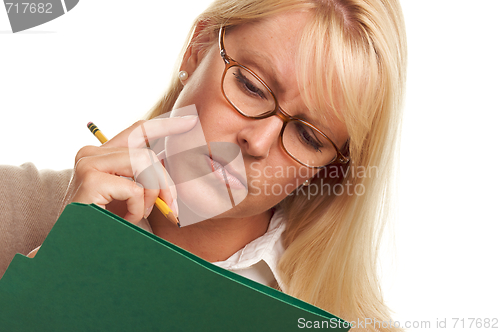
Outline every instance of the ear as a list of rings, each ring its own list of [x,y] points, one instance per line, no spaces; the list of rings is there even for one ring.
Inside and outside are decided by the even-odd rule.
[[[195,30],[188,46],[184,54],[182,62],[180,68],[181,71],[186,71],[188,75],[192,75],[206,54],[210,45],[213,43],[215,35],[212,31],[207,30],[211,25],[206,22],[198,22],[196,25]]]

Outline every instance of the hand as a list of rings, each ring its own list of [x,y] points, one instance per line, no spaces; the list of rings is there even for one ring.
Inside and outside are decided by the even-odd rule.
[[[75,159],[75,168],[71,186],[73,188],[71,201],[88,204],[93,203],[121,216],[132,223],[137,223],[143,218],[149,216],[157,197],[162,198],[170,207],[176,215],[178,214],[176,203],[177,194],[174,185],[165,169],[161,166],[155,152],[145,148],[147,140],[152,141],[156,139],[189,131],[195,126],[198,120],[197,116],[186,116],[187,117],[157,119],[148,121],[139,121],[100,147],[86,146],[79,151]],[[129,180],[134,177],[138,182]],[[147,132],[147,139],[143,134]]]

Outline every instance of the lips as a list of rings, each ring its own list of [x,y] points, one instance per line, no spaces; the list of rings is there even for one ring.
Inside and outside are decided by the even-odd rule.
[[[241,176],[238,172],[236,172],[232,166],[226,163],[226,166],[223,166],[224,161],[218,161],[217,158],[210,158],[209,156],[205,156],[214,174],[222,181],[232,189],[246,189],[246,182],[242,181]]]

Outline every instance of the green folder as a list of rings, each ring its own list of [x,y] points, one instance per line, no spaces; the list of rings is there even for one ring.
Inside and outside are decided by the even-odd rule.
[[[65,210],[49,234],[35,258],[31,259],[19,254],[15,256],[0,282],[0,331],[162,331],[294,331],[320,324],[326,330],[349,331],[349,324],[336,316],[300,300],[216,266],[142,229],[95,205],[72,203]]]

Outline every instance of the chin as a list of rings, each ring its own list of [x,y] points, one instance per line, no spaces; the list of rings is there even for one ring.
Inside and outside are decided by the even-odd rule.
[[[210,219],[232,209],[233,207],[228,191],[225,185],[215,185],[212,183],[219,179],[213,179],[213,175],[209,174],[201,178],[176,185],[178,197],[179,211],[179,219],[182,225],[192,224],[203,220]]]

